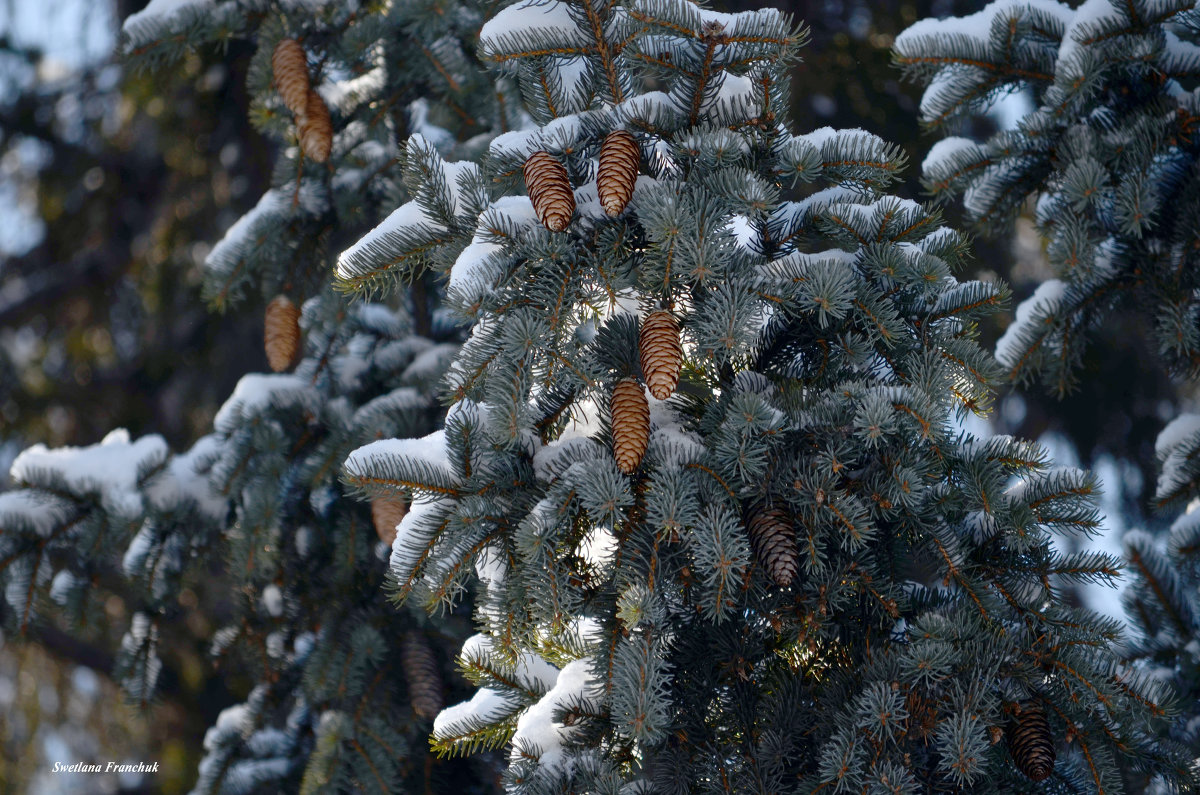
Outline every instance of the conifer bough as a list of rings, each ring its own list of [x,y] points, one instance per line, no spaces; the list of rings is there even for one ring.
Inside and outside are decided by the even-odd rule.
[[[300,117],[307,113],[309,91],[310,87],[305,53],[300,44],[293,39],[285,38],[276,45],[271,58],[275,86],[285,105],[295,116]]]
[[[624,130],[615,130],[607,135],[602,145],[599,158],[597,182],[598,196],[606,214],[611,217],[616,217],[624,210],[632,197],[639,170],[640,152],[636,141],[630,133]]]
[[[557,232],[565,231],[575,210],[575,199],[565,167],[549,153],[544,151],[536,151],[526,160],[523,170],[527,191],[538,218],[547,229]]]
[[[651,394],[658,400],[664,400],[670,397],[678,384],[682,355],[678,322],[670,312],[661,310],[652,313],[643,321],[639,336],[639,356],[644,378]]]
[[[1009,748],[1018,769],[1032,781],[1039,782],[1048,778],[1053,771],[1056,755],[1054,740],[1046,714],[1041,705],[1031,701],[1020,704],[1019,711],[1009,728],[1008,739]]]
[[[275,372],[283,372],[291,368],[300,353],[301,332],[299,322],[301,312],[285,295],[279,295],[270,302],[265,310],[264,331],[264,346],[270,368]]]
[[[649,406],[642,386],[635,378],[629,377],[621,380],[614,388],[611,400],[611,412],[614,457],[620,470],[629,475],[637,469],[646,451],[649,439],[650,423]]]

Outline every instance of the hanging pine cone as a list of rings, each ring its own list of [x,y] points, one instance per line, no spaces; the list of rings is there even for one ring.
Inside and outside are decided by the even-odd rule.
[[[597,183],[599,200],[607,215],[613,218],[622,212],[632,197],[639,169],[640,153],[636,140],[630,133],[624,130],[616,130],[607,135],[600,150]]]
[[[678,383],[681,364],[682,350],[678,323],[670,312],[661,310],[652,313],[646,317],[641,326],[639,338],[639,350],[642,372],[650,392],[657,400],[665,400],[672,394]]]
[[[284,38],[276,45],[271,60],[275,87],[290,111],[297,116],[303,116],[307,111],[309,84],[309,79],[306,55],[298,42],[289,38]]]
[[[636,470],[644,455],[648,444],[650,427],[649,405],[641,385],[635,378],[627,377],[618,382],[613,391],[610,406],[614,457],[620,470],[628,475]]]
[[[798,571],[799,553],[795,537],[795,530],[786,512],[778,508],[759,508],[751,512],[748,523],[748,531],[751,542],[758,559],[772,580],[780,587],[787,587],[792,583]]]
[[[410,631],[403,636],[400,646],[400,660],[407,684],[411,706],[415,714],[421,718],[431,720],[436,717],[444,705],[443,694],[443,685],[435,655],[425,640],[420,634]]]
[[[555,158],[546,151],[536,151],[528,158],[523,169],[527,191],[540,222],[549,230],[559,232],[565,230],[569,223],[576,207],[574,196],[565,167]]]
[[[324,101],[316,91],[308,91],[305,113],[297,116],[300,146],[304,155],[317,162],[324,162],[328,159],[332,145],[332,124],[329,111]]]
[[[1048,778],[1053,771],[1056,755],[1054,740],[1046,714],[1041,705],[1033,701],[1026,701],[1020,705],[1018,713],[1008,728],[1008,744],[1010,752],[1019,770],[1032,781],[1039,782]]]
[[[397,526],[407,513],[407,506],[403,500],[392,497],[377,497],[371,500],[371,510],[374,527],[380,540],[390,547],[395,538]]]
[[[278,295],[266,307],[264,322],[264,345],[269,365],[274,372],[283,372],[291,368],[295,362],[300,351],[301,332],[299,324],[300,311],[285,295]]]

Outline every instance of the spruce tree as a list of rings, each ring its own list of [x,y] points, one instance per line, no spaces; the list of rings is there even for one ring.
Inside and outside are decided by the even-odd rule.
[[[478,162],[444,160],[422,135],[405,147],[414,198],[337,259],[345,288],[375,290],[432,276],[445,278],[447,303],[473,326],[444,381],[451,403],[444,428],[428,436],[373,441],[346,459],[345,484],[371,497],[413,500],[393,543],[387,578],[399,599],[452,611],[475,580],[476,635],[463,645],[459,664],[480,689],[434,721],[433,744],[446,754],[509,746],[505,785],[512,792],[1121,791],[1118,758],[1176,781],[1186,774],[1180,754],[1157,738],[1165,708],[1156,685],[1123,666],[1111,650],[1119,625],[1057,599],[1064,583],[1111,579],[1119,564],[1098,553],[1060,555],[1049,545],[1052,534],[1097,532],[1096,483],[1088,473],[1052,467],[1037,446],[1011,438],[976,439],[955,431],[955,415],[986,411],[1004,370],[975,341],[975,322],[1005,301],[1003,286],[955,279],[967,245],[932,209],[885,193],[905,163],[900,152],[864,130],[788,131],[786,71],[804,37],[775,9],[724,15],[681,0],[518,2],[501,9],[480,31],[480,53],[498,74],[515,80],[533,126],[494,137]],[[638,150],[631,170],[627,137]]]
[[[492,792],[490,761],[440,763],[430,756],[426,741],[431,719],[456,689],[452,657],[468,633],[464,616],[433,622],[418,609],[396,610],[382,589],[388,544],[407,505],[399,501],[357,502],[338,483],[339,465],[349,451],[374,438],[430,432],[442,423],[435,387],[461,341],[460,328],[439,309],[435,286],[420,283],[391,303],[352,302],[332,288],[330,255],[380,221],[388,207],[408,196],[404,181],[416,179],[396,146],[415,128],[444,152],[475,151],[479,134],[510,127],[502,89],[475,61],[475,39],[484,15],[472,2],[433,0],[358,11],[336,5],[156,3],[125,22],[125,50],[133,66],[167,68],[189,51],[236,38],[258,43],[247,81],[253,122],[280,150],[271,190],[212,249],[206,260],[205,295],[218,310],[266,309],[261,341],[274,374],[246,374],[215,418],[213,431],[184,453],[172,454],[161,437],[114,431],[96,446],[51,450],[39,445],[22,452],[11,469],[16,489],[0,496],[0,562],[6,631],[19,632],[53,617],[79,624],[104,621],[101,595],[115,589],[136,600],[120,652],[118,675],[131,700],[148,705],[165,671],[158,647],[178,638],[175,626],[197,608],[215,614],[210,652],[226,676],[249,670],[255,683],[244,703],[225,709],[207,734],[194,792]]]
[[[921,106],[922,120],[934,129],[948,130],[1007,90],[1031,92],[1036,107],[1014,127],[983,142],[952,136],[937,142],[923,166],[926,186],[943,197],[962,194],[967,212],[986,230],[1001,229],[1031,196],[1036,198],[1036,218],[1057,278],[1046,280],[1020,307],[995,352],[1012,376],[1026,381],[1038,376],[1059,395],[1074,387],[1090,331],[1116,312],[1135,319],[1153,338],[1164,368],[1193,382],[1200,373],[1199,281],[1200,145],[1194,130],[1199,117],[1200,13],[1193,2],[1114,2],[1089,0],[1076,10],[1057,2],[993,3],[970,17],[920,21],[896,40],[896,62],[927,85]],[[1200,484],[1194,459],[1200,447],[1196,414],[1184,414],[1166,425],[1155,444],[1160,470],[1149,506],[1162,512],[1188,506],[1163,539],[1142,531],[1129,532],[1124,541],[1130,585],[1123,597],[1133,635],[1123,654],[1142,670],[1173,686],[1180,709],[1166,734],[1191,750],[1189,763],[1194,777],[1200,770],[1200,617],[1200,530],[1194,512]]]

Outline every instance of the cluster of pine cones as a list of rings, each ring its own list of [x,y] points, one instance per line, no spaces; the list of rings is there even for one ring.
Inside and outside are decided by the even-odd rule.
[[[540,150],[527,157],[523,170],[527,191],[539,220],[548,230],[559,232],[565,230],[575,210],[574,194],[565,167],[550,153]],[[607,135],[601,147],[597,178],[597,188],[601,205],[608,216],[615,217],[625,209],[632,197],[639,169],[640,153],[637,143],[632,134],[624,130],[616,130]]]
[[[656,399],[665,400],[671,395],[678,384],[682,359],[682,349],[678,323],[669,311],[661,310],[652,313],[642,321],[639,339],[639,353],[642,372],[650,392]],[[627,474],[634,472],[640,464],[648,445],[650,428],[649,405],[642,386],[636,378],[626,377],[617,383],[613,390],[610,402],[614,457],[620,470]]]
[[[298,130],[298,137],[301,150],[306,157],[318,162],[324,162],[328,159],[332,145],[332,125],[329,110],[321,96],[310,87],[306,53],[295,39],[283,38],[275,48],[271,58],[275,86],[285,104],[295,117]]]
[[[657,400],[666,400],[678,385],[682,356],[678,322],[670,312],[661,310],[652,313],[642,321],[639,339],[640,363],[646,386]],[[637,469],[648,446],[650,427],[649,407],[642,386],[636,378],[626,377],[615,384],[610,401],[614,457],[621,471],[629,475]],[[750,538],[758,560],[774,583],[781,587],[790,586],[798,572],[799,554],[794,527],[786,511],[768,506],[758,506],[748,512],[747,523]],[[552,231],[563,231],[568,225],[575,209],[574,196],[566,170],[560,162],[546,151],[536,151],[525,162],[524,175],[529,195],[540,222]],[[623,211],[632,197],[641,157],[636,141],[628,131],[618,130],[606,136],[600,151],[597,181],[598,196],[606,214],[614,218]]]

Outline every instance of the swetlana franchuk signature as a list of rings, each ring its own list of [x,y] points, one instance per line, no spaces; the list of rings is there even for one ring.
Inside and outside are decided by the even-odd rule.
[[[55,762],[52,769],[53,773],[158,773],[159,762],[121,763],[110,761],[105,763],[87,763],[83,762],[69,763]]]

